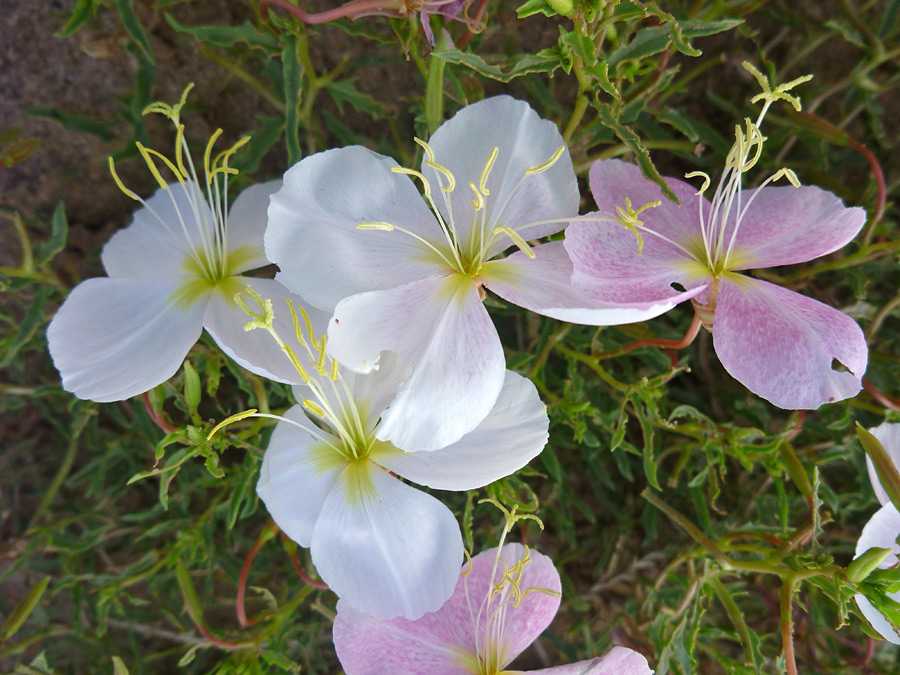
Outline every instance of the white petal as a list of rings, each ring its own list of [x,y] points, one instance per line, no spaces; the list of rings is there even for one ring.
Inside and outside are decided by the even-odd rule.
[[[900,533],[900,514],[892,504],[888,503],[875,513],[863,529],[862,533],[856,547],[855,558],[860,556],[869,549],[874,547],[892,549],[895,553],[890,555],[879,565],[879,569],[887,569],[897,564],[900,547],[896,541]],[[876,631],[885,639],[900,646],[900,637],[884,616],[861,594],[856,594],[855,599],[862,613]],[[888,596],[900,602],[900,593],[889,593]]]
[[[206,302],[198,302],[187,308],[172,305],[171,300],[177,289],[177,280],[95,278],[87,280],[76,287],[58,311],[47,331],[50,354],[62,376],[64,388],[79,397],[99,401],[122,400],[149,390],[174,375],[190,348],[200,336]]]
[[[379,354],[384,350],[393,351],[402,362],[412,364],[414,370],[384,415],[377,436],[406,451],[435,450],[457,441],[481,422],[493,407],[504,381],[505,361],[499,338],[471,280],[459,274],[441,279],[420,281],[390,290],[360,294],[343,300],[337,307],[328,332],[328,352],[341,363],[352,369],[364,372],[376,368]]]
[[[299,383],[301,378],[289,358],[266,330],[260,329],[245,331],[244,327],[252,320],[233,300],[222,293],[214,293],[204,319],[205,327],[225,353],[246,369],[275,381],[289,383]],[[291,293],[275,280],[239,276],[236,280],[242,289],[249,284],[262,298],[271,300],[274,312],[274,327],[280,338],[292,347],[304,366],[307,362],[305,352],[297,341],[290,312],[285,300],[289,298],[295,308],[304,307],[322,328],[326,325],[327,316],[319,310],[307,307],[301,298]],[[256,310],[256,303],[249,297],[245,297],[249,309]]]
[[[900,423],[884,423],[869,430],[879,441],[897,469],[900,470]],[[878,477],[871,459],[866,453],[867,468],[871,484],[877,498],[883,506],[891,502]]]
[[[469,183],[479,186],[485,165],[494,147],[498,147],[498,154],[486,183],[489,193],[485,200],[485,214],[488,233],[498,225],[516,229],[530,222],[559,219],[552,223],[530,227],[519,232],[524,239],[536,239],[564,229],[569,217],[577,215],[579,202],[577,181],[567,148],[549,170],[526,176],[525,170],[545,163],[565,144],[555,124],[541,118],[527,103],[505,96],[497,96],[467,106],[440,127],[429,141],[437,163],[447,167],[455,177],[456,188],[449,196],[459,240],[467,243],[474,222],[473,195]],[[449,218],[437,172],[423,164],[422,171],[430,181],[435,200],[445,219]],[[512,245],[512,240],[503,235],[490,248],[489,258]]]
[[[282,187],[282,180],[275,180],[249,186],[236,197],[228,213],[227,234],[227,247],[230,252],[243,247],[254,253],[244,263],[232,271],[234,274],[264,266],[268,263],[264,251],[264,234],[267,223],[267,213],[270,197]]]
[[[192,250],[200,247],[208,227],[212,225],[212,216],[205,198],[194,183],[188,182],[183,185],[176,183],[171,184],[165,189],[160,189],[146,201],[147,206],[137,210],[130,225],[114,234],[102,249],[101,260],[109,277],[161,279],[170,279],[183,274],[183,265]]]
[[[341,599],[360,611],[381,618],[405,617],[415,619],[428,612],[437,610],[450,596],[456,583],[463,555],[462,540],[458,525],[449,509],[432,497],[405,484],[370,462],[352,465],[342,473],[325,501],[314,529],[311,548],[312,560],[321,577]]]
[[[619,307],[612,303],[605,303],[590,298],[572,285],[573,266],[562,241],[554,241],[534,247],[534,260],[520,252],[499,260],[488,262],[484,267],[482,274],[486,286],[493,292],[508,301],[541,314],[564,321],[589,325],[618,325],[649,320],[667,311],[686,298],[680,297],[643,308]],[[685,297],[690,297],[703,290],[699,287]]]
[[[284,187],[272,197],[268,213],[269,223],[265,237],[266,252],[269,260],[280,267],[278,280],[312,304],[329,311],[344,297],[371,290],[391,288],[410,281],[434,276],[442,270],[425,246],[410,236],[398,231],[389,232],[357,229],[356,225],[365,222],[385,222],[408,229],[433,242],[443,241],[437,221],[409,177],[390,172],[397,162],[359,146],[352,146],[311,155],[289,169],[284,178]]]
[[[304,547],[309,547],[312,539],[314,526],[326,498],[346,463],[322,442],[303,430],[283,420],[277,424],[264,455],[256,490],[276,524],[292,539]],[[294,406],[283,415],[288,419],[296,421],[308,427],[315,427],[299,406]],[[327,461],[334,456],[335,462]]]
[[[386,455],[383,459],[379,457],[376,461],[401,476],[420,484],[439,489],[461,491],[477,488],[514,473],[541,452],[547,441],[549,422],[545,408],[533,383],[525,377],[507,370],[504,386],[494,407],[482,423],[456,443],[432,452],[416,452]]]

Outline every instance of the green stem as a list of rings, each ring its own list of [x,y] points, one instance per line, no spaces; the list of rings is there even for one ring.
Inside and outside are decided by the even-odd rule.
[[[563,133],[563,140],[568,146],[575,131],[582,120],[589,104],[589,95],[591,91],[591,84],[585,73],[582,60],[578,55],[573,55],[573,71],[579,84],[579,93],[571,116],[567,124]]]
[[[748,627],[739,608],[730,593],[721,581],[719,577],[715,576],[710,580],[710,584],[717,597],[725,609],[729,617],[739,634],[743,648],[745,663],[750,664],[754,663],[752,644]]]
[[[652,504],[683,529],[715,559],[724,570],[731,570],[734,566],[732,560],[722,552],[711,539],[689,520],[660,498],[655,495],[648,489],[644,489],[641,494],[643,498]]]
[[[779,594],[780,598],[781,631],[786,669],[787,675],[798,675],[793,642],[792,600],[795,580],[791,575],[784,580]]]
[[[204,56],[230,73],[251,87],[277,111],[284,114],[285,110],[285,104],[269,88],[240,66],[219,54],[207,45],[199,44],[199,49]]]
[[[429,58],[426,82],[425,105],[425,117],[429,132],[433,134],[443,121],[444,91],[444,77],[445,61],[433,52]],[[442,32],[438,37],[435,50],[438,51],[446,48],[444,36]]]

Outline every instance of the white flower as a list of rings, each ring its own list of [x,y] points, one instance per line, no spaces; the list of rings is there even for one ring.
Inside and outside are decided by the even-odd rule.
[[[166,113],[178,128],[175,163],[139,143],[138,147],[161,188],[145,202],[121,184],[110,162],[114,178],[125,193],[143,204],[128,227],[116,233],[103,248],[101,260],[109,277],[89,279],[75,287],[48,327],[49,350],[66,389],[81,398],[99,401],[121,400],[139,394],[172,377],[205,327],[223,350],[245,368],[269,378],[285,382],[298,382],[291,364],[260,331],[244,332],[247,316],[234,301],[234,295],[247,284],[283,308],[285,297],[294,297],[275,280],[240,277],[242,273],[267,265],[262,243],[269,197],[282,186],[279,180],[244,189],[227,211],[228,178],[236,172],[227,162],[240,143],[211,160],[211,151],[220,131],[210,139],[204,162],[204,180],[199,180],[178,120],[184,97],[176,107],[155,104],[152,109]],[[167,185],[153,162],[163,162],[179,180]],[[290,316],[280,311],[279,317],[289,327]]]

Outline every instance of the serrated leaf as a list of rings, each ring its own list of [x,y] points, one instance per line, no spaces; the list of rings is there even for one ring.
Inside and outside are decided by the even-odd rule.
[[[631,42],[615,50],[607,59],[610,66],[615,66],[625,61],[638,61],[662,52],[673,42],[673,29],[668,25],[647,27],[639,30]],[[730,30],[743,23],[741,19],[726,19],[714,21],[687,20],[679,23],[680,31],[678,39],[682,49],[687,49],[688,55],[696,55],[689,50],[700,53],[691,47],[687,41],[692,38],[710,35]]]
[[[254,174],[257,170],[262,159],[280,139],[284,129],[284,119],[280,117],[273,117],[258,115],[259,128],[249,134],[250,140],[235,157],[231,163],[232,167],[236,169],[242,174]],[[214,391],[209,391],[210,395],[214,395]],[[210,386],[212,386],[212,380],[209,380]],[[218,382],[218,378],[216,378],[216,387]]]
[[[354,83],[358,78],[354,77],[347,79],[328,83],[325,88],[333,99],[340,113],[344,114],[344,103],[350,104],[356,111],[366,113],[374,119],[380,118],[383,114],[383,106],[371,96],[357,90]]]
[[[657,184],[665,196],[675,203],[679,203],[677,197],[667,184],[665,179],[661,176],[650,158],[649,153],[641,142],[639,137],[629,128],[619,122],[609,106],[605,104],[597,104],[598,118],[601,123],[615,133],[620,140],[634,152],[638,165],[641,169],[643,176]]]
[[[485,77],[506,83],[518,77],[533,73],[552,73],[562,66],[561,56],[557,49],[545,49],[535,54],[524,54],[513,57],[492,56],[488,54],[484,57],[468,52],[463,52],[456,50],[447,50],[437,51],[433,53],[448,62],[458,65],[462,65],[471,69]]]
[[[68,232],[68,225],[64,203],[60,202],[55,209],[51,217],[51,230],[49,239],[36,247],[35,254],[35,264],[39,267],[50,261],[56,255],[65,248]]]
[[[3,354],[0,358],[0,369],[4,368],[12,362],[23,348],[30,343],[32,338],[44,323],[46,319],[46,303],[53,291],[52,287],[43,285],[38,287],[32,302],[24,316],[18,323],[15,335],[10,335],[11,342],[4,344]]]
[[[31,614],[42,598],[50,582],[50,577],[44,577],[33,586],[16,606],[9,614],[0,629],[1,642],[6,640],[14,635]]]
[[[218,47],[230,47],[239,42],[243,42],[252,47],[263,49],[267,51],[276,52],[281,48],[277,39],[271,33],[258,31],[253,24],[248,21],[239,26],[188,26],[180,23],[167,12],[164,18],[174,30],[190,35],[202,43]]]
[[[155,61],[153,55],[149,39],[140,21],[134,11],[132,0],[117,0],[117,8],[122,24],[126,31],[135,43],[140,49],[144,56],[151,64],[155,65]]]
[[[289,34],[285,39],[284,46],[282,50],[282,72],[285,101],[285,140],[288,157],[288,167],[292,166],[302,158],[299,137],[299,114],[302,71],[297,52],[298,46],[297,37]]]
[[[117,137],[107,123],[82,115],[66,112],[54,106],[32,106],[22,111],[23,116],[36,119],[48,120],[58,123],[66,130],[93,135],[105,142],[113,141]]]

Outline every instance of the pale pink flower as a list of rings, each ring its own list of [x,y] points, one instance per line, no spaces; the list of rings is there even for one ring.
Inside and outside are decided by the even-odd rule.
[[[495,675],[520,672],[507,670],[507,666],[535,640],[551,622],[560,605],[561,580],[550,558],[520,544],[512,543],[483,552],[464,565],[451,597],[441,608],[414,621],[403,619],[379,620],[357,611],[340,600],[334,626],[334,641],[338,656],[347,675],[420,675]],[[546,675],[652,675],[646,659],[628,648],[616,647],[602,657],[576,663],[528,672]]]

